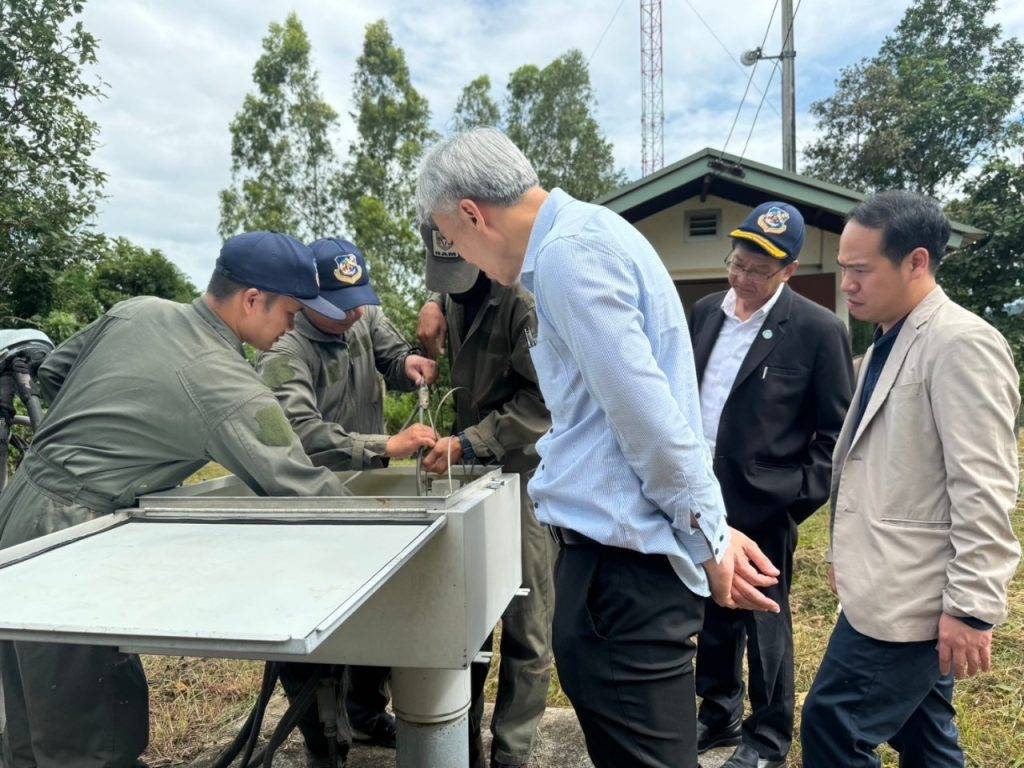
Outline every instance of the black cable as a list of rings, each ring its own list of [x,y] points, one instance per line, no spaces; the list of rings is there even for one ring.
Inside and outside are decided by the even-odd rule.
[[[316,688],[319,682],[318,676],[313,675],[307,680],[298,694],[293,700],[272,734],[263,756],[263,768],[272,768],[273,759],[276,752],[285,741],[298,724],[298,722],[315,700]]]
[[[247,745],[250,740],[252,732],[258,735],[260,730],[264,713],[276,683],[278,672],[278,664],[271,662],[266,662],[264,669],[264,674],[259,695],[245,722],[239,732],[232,741],[210,766],[210,768],[228,768]]]
[[[781,61],[781,56],[785,55],[785,49],[789,42],[792,32],[795,19],[800,7],[802,0],[798,0],[789,24],[783,44],[783,50],[779,58],[776,58],[766,87],[762,94],[762,98],[756,111],[752,124],[742,151],[740,157],[741,163],[745,156],[748,146],[757,123],[758,118],[775,75],[779,68]]]
[[[241,763],[242,767],[248,765],[257,744],[266,710],[275,687],[279,676],[279,664],[272,662],[266,662],[260,697],[257,703],[259,710],[256,715],[254,726],[252,726]]]
[[[605,27],[592,52],[587,60],[587,66],[589,66],[601,45],[623,5],[625,0],[621,0],[612,15]]]
[[[719,159],[723,159],[732,137],[754,77],[759,62],[759,58],[752,66],[750,75],[731,127],[724,145],[723,146]],[[780,0],[776,0],[760,47],[761,49],[765,44]],[[767,88],[762,94],[762,104],[764,100],[764,95],[767,91]]]
[[[738,59],[734,57],[732,53],[690,0],[683,0],[686,4],[696,16],[725,53],[731,62],[738,68],[740,72],[745,74],[745,68]],[[757,91],[763,95],[763,91],[755,84],[753,86]],[[779,115],[778,111],[770,101],[769,106]],[[769,28],[771,23],[771,18],[769,22]],[[774,10],[772,15],[774,17]]]
[[[210,768],[228,768],[234,761],[245,745],[254,722],[258,705],[258,701],[251,710],[245,722],[239,732],[232,741],[221,753],[210,766]]]

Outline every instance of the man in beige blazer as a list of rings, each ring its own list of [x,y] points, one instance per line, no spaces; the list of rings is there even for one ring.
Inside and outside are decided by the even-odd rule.
[[[871,768],[881,765],[874,749],[886,741],[901,754],[900,768],[963,768],[952,702],[953,680],[989,670],[992,629],[1006,617],[1007,587],[1021,555],[1008,518],[1018,495],[1018,459],[1014,427],[1019,403],[1018,376],[1006,340],[986,322],[949,300],[934,277],[949,237],[949,223],[935,202],[910,193],[886,192],[864,201],[853,211],[841,237],[838,259],[851,316],[878,324],[874,342],[860,368],[857,389],[833,455],[830,582],[843,608],[803,710],[801,734],[804,768]]]

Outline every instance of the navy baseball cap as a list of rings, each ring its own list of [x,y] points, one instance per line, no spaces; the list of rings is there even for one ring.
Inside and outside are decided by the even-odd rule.
[[[367,269],[364,255],[352,242],[338,238],[325,238],[313,242],[310,247],[315,257],[321,288],[321,297],[343,312],[367,305],[380,305],[380,299],[369,283],[369,273]]]
[[[430,220],[420,224],[420,233],[426,249],[426,264],[425,277],[428,290],[443,294],[456,295],[469,291],[477,281],[480,269],[465,261]]]
[[[290,296],[304,305],[332,319],[342,320],[346,315],[320,296],[315,257],[310,249],[298,240],[286,234],[268,231],[257,231],[240,234],[229,239],[223,245],[214,269],[236,283],[269,292]]]
[[[740,227],[730,232],[730,237],[752,242],[768,255],[780,261],[788,263],[797,259],[804,243],[805,233],[803,217],[795,207],[787,203],[771,201],[758,206],[749,214]]]

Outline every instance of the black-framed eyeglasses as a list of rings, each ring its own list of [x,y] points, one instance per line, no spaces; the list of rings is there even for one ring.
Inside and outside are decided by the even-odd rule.
[[[737,264],[733,255],[730,254],[725,257],[724,262],[729,272],[735,275],[744,277],[752,282],[763,284],[768,282],[771,278],[775,276],[785,269],[786,264],[772,272],[768,273],[755,269],[746,268]]]

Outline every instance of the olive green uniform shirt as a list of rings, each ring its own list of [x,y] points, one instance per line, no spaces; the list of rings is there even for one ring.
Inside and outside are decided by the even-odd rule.
[[[492,280],[491,291],[467,329],[464,306],[445,297],[443,305],[448,327],[448,341],[453,386],[462,388],[455,392],[456,431],[465,434],[480,462],[503,465],[506,471],[528,475],[539,462],[534,443],[550,428],[550,416],[543,400],[530,354],[529,335],[536,337],[537,323],[533,296],[522,286],[505,287]],[[440,301],[440,296],[434,295],[431,300]]]
[[[550,416],[543,401],[529,350],[537,325],[533,295],[520,286],[504,287],[492,280],[490,291],[467,328],[465,307],[449,298],[431,297],[442,303],[446,317],[453,386],[463,388],[455,392],[456,431],[464,435],[481,463],[502,464],[504,471],[519,473],[521,500],[522,583],[529,595],[514,599],[503,614],[500,655],[499,690],[491,724],[493,759],[518,766],[530,761],[539,721],[543,717],[552,668],[551,631],[554,602],[553,576],[555,543],[547,531],[536,521],[526,486],[539,460],[534,444],[550,427]],[[470,714],[471,734],[479,734],[483,712],[483,686],[474,688]]]
[[[241,341],[200,298],[191,305],[142,296],[119,304],[53,351],[38,371],[40,390],[51,405],[25,459],[0,498],[0,549],[93,519],[135,502],[137,495],[174,487],[211,459],[233,472],[259,495],[348,495],[331,471],[312,466],[275,398],[244,357]],[[48,765],[76,768],[134,764],[148,743],[148,688],[140,659],[109,647],[67,644],[0,642],[0,663],[8,721],[4,758],[14,768]]]
[[[141,296],[121,303],[60,346],[41,365],[38,376],[41,393],[51,405],[22,467],[44,490],[102,513],[134,502],[138,495],[174,487],[210,460],[217,461],[261,495],[347,495],[332,473],[312,466],[272,393],[245,359],[240,340],[200,298],[190,305]],[[0,527],[5,544],[14,543],[9,535],[6,504],[0,503]]]
[[[274,392],[313,463],[336,470],[357,470],[383,466],[388,436],[385,432],[381,375],[389,388],[408,392],[416,387],[405,374],[405,362],[412,349],[378,306],[363,307],[363,316],[341,337],[320,332],[302,313],[296,316],[295,329],[281,337],[271,350],[260,357],[257,367],[265,382]]]

